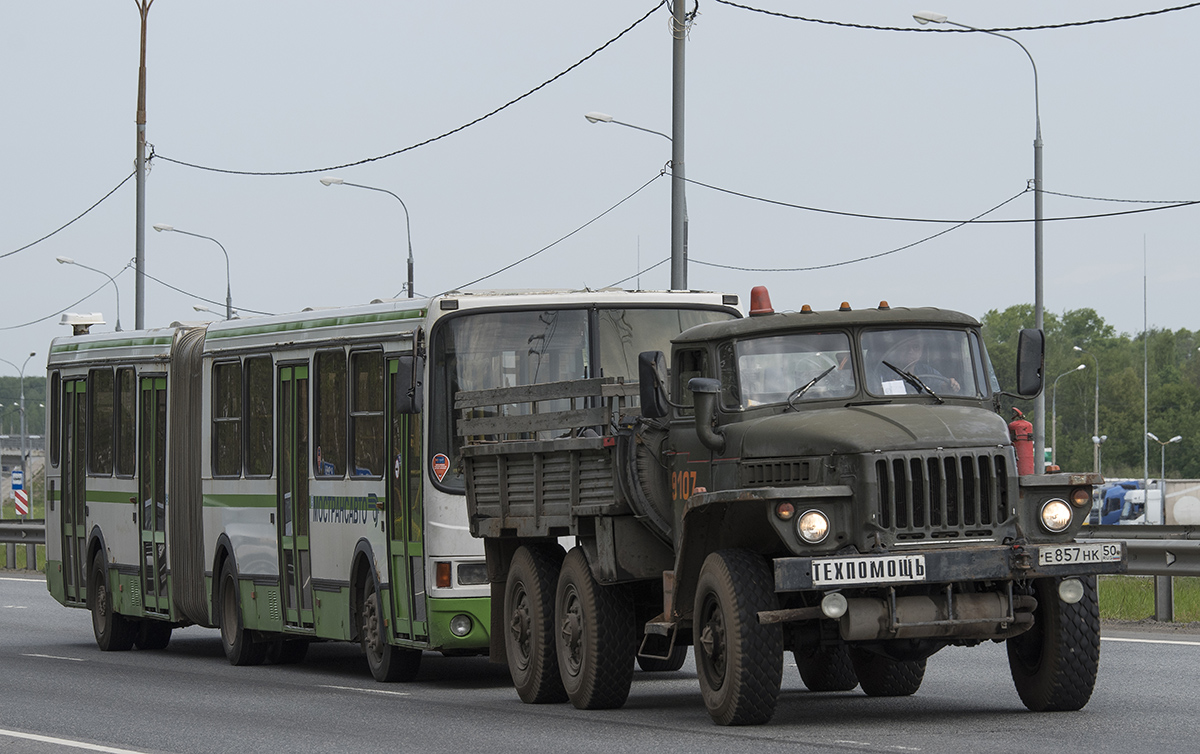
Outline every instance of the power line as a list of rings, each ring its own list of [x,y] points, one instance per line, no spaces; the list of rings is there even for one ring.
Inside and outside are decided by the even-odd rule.
[[[1097,197],[1058,192],[1050,191],[1043,189],[1043,193],[1062,197],[1093,201],[1121,203],[1156,204],[1186,204],[1191,203],[1187,200],[1146,200],[1124,199]]]
[[[592,58],[620,39],[644,21],[665,4],[666,0],[661,0],[640,18],[618,34],[583,58],[541,84],[489,112],[451,130],[412,145],[378,156],[327,167],[287,171],[248,171],[211,167],[183,161],[151,152],[150,159],[155,158],[186,167],[218,173],[253,176],[278,176],[301,175],[333,171],[362,165],[392,157],[435,142],[462,131],[487,119],[513,105],[523,100],[561,78]]]
[[[31,247],[49,238],[63,230],[77,221],[94,209],[113,194],[125,184],[128,180],[134,176],[134,172],[132,172],[111,190],[82,213],[52,232],[26,245],[9,252],[0,255],[0,259],[14,255]]]
[[[170,289],[187,296],[204,302],[220,306],[225,306],[226,302],[209,299],[182,289],[165,282],[147,273],[142,272],[145,277]],[[244,307],[238,306],[238,311],[268,316],[273,314],[268,312],[258,311]],[[129,268],[128,264],[122,271]]]
[[[110,281],[106,281],[97,288],[82,298],[55,312],[45,316],[22,324],[0,327],[0,331],[4,331],[18,329],[32,325],[37,324],[66,312],[70,309],[85,301],[98,293],[108,285]],[[114,278],[119,277],[128,267],[120,270]]]
[[[1003,207],[1031,190],[1027,188],[1017,194],[968,220],[961,221],[957,225],[947,228],[929,236],[891,250],[849,260],[813,266],[790,268],[761,268],[734,266],[708,262],[692,259],[690,261],[700,265],[739,271],[770,272],[787,272],[814,271],[838,267],[879,258],[900,252],[934,239],[958,229]]]
[[[1200,2],[1122,16],[1091,20],[1034,26],[1014,27],[1001,27],[985,29],[935,28],[900,27],[891,27],[835,21],[794,15],[763,9],[726,0],[714,0],[718,3],[753,12],[786,19],[839,27],[868,30],[928,33],[1013,32],[1069,28],[1131,20],[1178,11],[1187,10],[1200,6]]]
[[[536,251],[493,272],[445,292],[461,290],[493,277],[534,257],[546,251],[579,232],[605,216],[632,198],[654,182],[666,174],[665,168],[637,189],[595,217],[558,239]]]

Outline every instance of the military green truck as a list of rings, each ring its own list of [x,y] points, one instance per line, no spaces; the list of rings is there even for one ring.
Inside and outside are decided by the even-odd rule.
[[[662,352],[642,353],[638,384],[592,379],[457,394],[471,533],[484,539],[493,600],[491,658],[508,664],[519,695],[527,704],[569,700],[579,708],[620,708],[630,691],[635,661],[648,670],[678,669],[691,645],[706,708],[717,724],[760,724],[772,719],[780,689],[785,651],[790,649],[805,685],[816,692],[861,689],[870,696],[909,696],[919,689],[929,657],[944,647],[1004,642],[1018,696],[1030,710],[1078,710],[1088,703],[1100,659],[1096,575],[1125,570],[1123,543],[1077,543],[1099,474],[1021,474],[978,322],[965,314],[930,308],[892,308],[774,313],[757,290],[750,317],[695,326],[673,339],[669,370]],[[1043,333],[1028,329],[1020,334],[1016,395],[1029,398],[1042,390]],[[559,543],[573,537],[569,553]]]

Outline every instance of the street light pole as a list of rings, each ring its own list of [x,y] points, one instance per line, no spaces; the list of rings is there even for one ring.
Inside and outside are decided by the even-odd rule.
[[[1167,445],[1180,442],[1183,439],[1181,435],[1177,435],[1166,441],[1162,441],[1153,433],[1147,432],[1146,437],[1160,444],[1161,452],[1160,483],[1165,484],[1165,449]],[[1165,506],[1165,498],[1164,503]]]
[[[1086,368],[1086,364],[1082,364],[1062,374],[1055,378],[1052,387],[1052,437],[1051,454],[1052,452],[1051,464],[1056,466],[1057,442],[1056,391],[1058,379]]]
[[[20,465],[23,482],[27,487],[31,486],[26,464],[27,458],[27,441],[24,384],[24,370],[30,358],[35,356],[37,352],[30,352],[29,356],[24,360],[19,368],[12,362],[5,359],[0,360],[18,370],[20,377],[19,398],[20,428],[21,437],[20,442]]]
[[[356,187],[388,194],[400,202],[405,214],[408,251],[407,264],[407,297],[411,299],[414,297],[413,286],[413,270],[414,266],[411,239],[411,229],[409,213],[403,200],[396,194],[388,190],[376,187],[348,182],[338,177],[329,176],[319,179],[324,186],[341,185]]]
[[[120,323],[120,304],[119,289],[114,277],[98,269],[80,263],[69,257],[60,256],[56,257],[56,261],[61,264],[72,265],[98,273],[107,277],[112,284],[116,293],[116,320],[115,331],[120,332],[122,329]]]
[[[1100,451],[1100,447],[1107,439],[1107,435],[1093,435],[1092,439],[1096,449],[1098,462],[1097,463],[1097,473],[1102,476],[1102,456]]]
[[[145,240],[145,161],[146,91],[146,52],[147,18],[149,10],[154,0],[136,0],[141,19],[140,36],[140,51],[136,119],[137,129],[135,167],[136,178],[135,261],[135,329],[140,330],[144,328],[145,256],[144,252]]]
[[[946,23],[957,27],[1006,39],[1020,47],[1030,61],[1033,71],[1035,107],[1034,172],[1033,184],[1034,201],[1035,311],[1035,328],[1044,331],[1043,268],[1043,196],[1042,139],[1040,121],[1040,101],[1036,63],[1028,49],[1016,39],[1007,35],[950,21],[946,15],[925,11],[913,15],[914,20],[923,25],[930,23]],[[1034,454],[1039,464],[1044,463],[1044,403],[1044,392],[1039,394],[1035,400],[1034,433]]]
[[[1092,358],[1094,363],[1095,379],[1094,420],[1093,436],[1098,436],[1098,409],[1099,387],[1099,377],[1098,360],[1096,356],[1078,346],[1073,346],[1073,350]],[[1093,465],[1095,473],[1099,473],[1099,449],[1097,445],[1094,449]]]
[[[226,249],[217,239],[204,235],[178,229],[168,224],[155,224],[153,227],[156,232],[173,232],[204,239],[209,240],[215,243],[221,248],[226,260],[227,284],[226,309],[226,320],[232,320],[232,311],[230,264],[229,256]]]

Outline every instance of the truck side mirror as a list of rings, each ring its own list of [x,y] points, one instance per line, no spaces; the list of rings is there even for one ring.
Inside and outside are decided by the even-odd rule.
[[[639,394],[642,416],[653,419],[661,418],[667,415],[669,403],[665,387],[667,379],[666,361],[662,351],[648,351],[640,353],[638,358],[639,374]]]
[[[423,359],[413,354],[408,354],[398,357],[398,371],[393,381],[394,391],[393,398],[394,412],[400,414],[416,414],[421,413],[423,406],[423,386],[422,382],[423,366]]]
[[[723,452],[725,445],[725,439],[722,433],[713,427],[716,411],[716,401],[721,389],[721,384],[719,380],[711,378],[696,377],[689,380],[688,388],[693,394],[695,402],[695,424],[698,437],[702,444],[709,449],[717,453]]]
[[[1032,398],[1037,396],[1043,390],[1044,348],[1044,332],[1039,329],[1024,329],[1020,330],[1017,352],[1017,393],[1022,397]]]

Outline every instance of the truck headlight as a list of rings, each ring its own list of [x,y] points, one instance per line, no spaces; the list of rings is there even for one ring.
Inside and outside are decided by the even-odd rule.
[[[470,617],[464,614],[457,614],[450,620],[449,627],[452,633],[457,637],[464,637],[469,634],[473,627],[473,622]]]
[[[1044,504],[1041,510],[1041,522],[1044,528],[1053,533],[1058,533],[1067,529],[1072,519],[1072,510],[1066,502],[1060,499],[1052,499]]]
[[[801,515],[797,522],[797,531],[802,540],[811,544],[815,544],[824,540],[828,535],[830,527],[829,520],[822,512],[815,510],[809,510]]]

